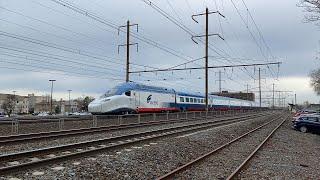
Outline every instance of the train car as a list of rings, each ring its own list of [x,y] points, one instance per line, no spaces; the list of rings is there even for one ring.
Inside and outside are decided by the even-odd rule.
[[[179,92],[171,88],[165,88],[153,86],[150,86],[132,82],[123,83],[113,88],[89,104],[88,109],[93,114],[114,114],[137,113],[171,112],[184,111],[201,111],[205,110],[205,96],[202,94]],[[241,109],[251,109],[257,107],[255,102],[248,101],[212,95],[208,95],[208,102],[209,110],[218,110]]]

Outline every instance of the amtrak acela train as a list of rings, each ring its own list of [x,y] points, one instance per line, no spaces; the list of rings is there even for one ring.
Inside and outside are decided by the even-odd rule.
[[[181,92],[176,91],[171,88],[165,88],[140,84],[133,82],[126,82],[128,83],[123,83],[116,86],[89,104],[88,109],[93,114],[111,114],[134,113],[142,113],[165,112],[190,111],[201,111],[205,110],[205,96],[201,94]],[[258,108],[259,104],[252,101],[243,100],[212,95],[208,95],[208,105],[210,110],[246,109]]]

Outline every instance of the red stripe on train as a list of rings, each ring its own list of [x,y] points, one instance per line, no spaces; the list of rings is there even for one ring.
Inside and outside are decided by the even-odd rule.
[[[175,108],[138,108],[137,111],[139,113],[144,113],[157,112],[172,111],[179,111],[179,109]]]

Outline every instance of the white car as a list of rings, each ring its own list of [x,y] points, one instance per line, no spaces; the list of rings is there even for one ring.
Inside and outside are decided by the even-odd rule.
[[[49,116],[49,113],[46,112],[42,112],[37,115],[38,116],[42,116],[40,117],[45,116]]]

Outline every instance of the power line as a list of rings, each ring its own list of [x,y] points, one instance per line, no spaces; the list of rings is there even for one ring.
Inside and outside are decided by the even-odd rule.
[[[2,31],[0,31],[0,35],[24,41],[31,43],[48,47],[53,48],[67,52],[68,52],[80,55],[85,56],[92,58],[101,60],[112,63],[113,64],[124,65],[124,63],[118,63],[104,58],[100,58],[94,55],[89,55],[93,53],[90,53],[83,50],[70,48],[65,46],[63,46],[48,42],[30,38],[14,34],[9,33]],[[133,64],[135,65],[144,67],[144,65]],[[103,57],[102,55],[98,55],[98,56],[102,56]],[[110,57],[105,57],[108,58],[112,58]],[[114,57],[113,59],[115,59]]]
[[[274,57],[271,51],[271,49],[266,42],[264,37],[261,31],[253,17],[249,9],[244,0],[241,0],[247,10],[249,15],[255,26],[259,34],[259,35],[261,38],[264,44],[272,57]]]
[[[113,69],[111,69],[106,67],[105,68],[106,64],[102,64],[95,62],[94,66],[93,64],[83,63],[82,60],[77,59],[64,56],[60,55],[53,54],[40,51],[31,50],[22,48],[20,48],[9,46],[5,45],[7,46],[0,46],[1,49],[4,49],[17,52],[28,54],[36,56],[38,56],[53,59],[68,62],[75,63],[87,66],[88,67],[92,67],[96,68],[109,70],[114,71],[118,71]],[[61,59],[64,58],[66,59]]]
[[[50,0],[52,1],[59,4],[72,10],[95,20],[112,28],[116,28],[117,25],[104,19],[103,19],[98,16],[83,9],[77,7],[66,1],[58,0]],[[136,34],[132,32],[131,35],[135,38],[141,41],[158,48],[175,56],[181,58],[179,59],[188,60],[192,58],[190,57],[186,58],[181,56],[174,50],[158,43],[154,41]]]
[[[49,23],[43,20],[29,16],[26,15],[22,13],[0,6],[0,8],[7,11],[24,17],[30,19],[34,21],[37,21],[44,24],[48,25],[52,27],[66,31],[76,35],[85,37],[91,40],[94,39],[86,34],[74,31],[69,29],[62,26],[57,25]],[[99,40],[95,40],[98,41],[99,41],[103,43],[104,44],[106,44],[106,42]]]
[[[195,32],[194,32],[185,25],[184,24],[180,22],[169,14],[163,10],[153,2],[149,0],[140,0],[142,1],[151,7],[159,13],[164,17],[177,26],[189,35],[191,36],[195,36]],[[210,49],[216,53],[216,54],[221,55],[216,49],[222,52],[224,52],[211,44],[210,45]],[[200,39],[198,39],[200,42],[204,44],[204,41]],[[212,46],[216,48],[215,50]]]
[[[67,72],[63,71],[60,69],[53,68],[51,67],[35,65],[32,65],[24,63],[13,62],[6,59],[0,58],[1,62],[3,62],[16,65],[20,65],[24,67],[24,69],[16,68],[15,67],[14,69],[19,70],[28,71],[30,70],[26,70],[25,67],[29,67],[41,69],[42,71],[36,69],[37,72],[44,72],[44,70],[46,74],[47,70],[53,70],[55,72],[62,72],[65,74],[58,73],[54,73],[50,72],[50,74],[58,74],[62,75],[69,74],[75,74],[80,75],[86,77],[93,77],[97,78],[97,76],[94,76],[80,73],[74,72]],[[123,79],[119,79],[106,77],[99,76],[99,79],[106,79],[119,81],[119,80],[123,81]],[[9,70],[14,68],[11,68],[8,67]],[[34,69],[31,70],[34,71]]]
[[[237,14],[238,14],[242,21],[245,25],[245,26],[249,33],[251,37],[254,41],[255,43],[258,47],[263,57],[264,56],[266,58],[267,58],[264,53],[261,46],[260,45],[250,29],[249,28],[248,23],[245,22],[247,21],[245,21],[243,16],[240,12],[238,8],[234,2],[233,0],[230,0],[233,5],[233,6],[236,10]]]
[[[275,65],[281,64],[281,62],[272,62],[268,63],[264,63],[248,64],[233,65],[215,66],[211,66],[207,67],[208,69],[225,68],[242,67],[258,66]],[[157,72],[174,71],[181,71],[192,70],[196,70],[205,69],[205,67],[191,67],[189,68],[182,68],[164,69],[150,70],[134,71],[128,72],[131,73],[144,73]]]
[[[40,62],[44,62],[44,63],[53,65],[62,66],[63,68],[68,67],[72,70],[74,70],[76,68],[81,70],[81,69],[86,71],[93,72],[101,74],[109,74],[114,76],[118,76],[122,77],[119,75],[103,71],[98,71],[85,68],[78,64],[77,63],[77,67],[71,65],[65,64],[59,64],[49,61],[48,61],[41,59],[37,59],[26,56],[19,56],[15,54],[9,54],[4,53],[0,54],[1,55],[9,56],[11,57],[20,58],[26,60],[30,60]],[[51,67],[50,65],[49,67]]]
[[[118,26],[120,26],[116,24],[106,20],[86,10],[80,8],[74,5],[69,2],[62,0],[51,0],[51,1],[70,9],[87,17],[106,25],[114,29],[118,29]],[[191,57],[185,58],[188,56],[184,57],[183,53],[177,51],[164,45],[154,41],[150,39],[135,33],[131,32],[131,36],[135,38],[140,41],[157,48],[172,55],[184,60],[187,60]],[[122,29],[121,32],[124,32]]]
[[[32,30],[33,31],[39,32],[43,34],[45,34],[56,37],[57,38],[67,41],[79,44],[83,44],[82,42],[73,40],[74,39],[65,38],[67,37],[60,36],[55,33],[53,33],[41,31],[31,26],[26,26],[12,22],[8,21],[4,19],[0,19],[0,20],[5,22],[11,24],[15,25],[21,28],[28,29]],[[106,50],[100,47],[100,46],[98,47],[95,45],[94,44],[95,48],[105,51]],[[92,47],[92,45],[89,46]]]

